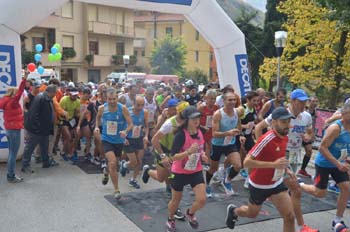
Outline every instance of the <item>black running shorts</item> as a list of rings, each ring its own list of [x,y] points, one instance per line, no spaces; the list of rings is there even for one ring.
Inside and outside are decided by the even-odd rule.
[[[315,165],[316,172],[315,173],[314,184],[317,188],[322,189],[326,189],[328,185],[329,175],[330,175],[337,184],[342,182],[349,181],[349,176],[347,172],[342,172],[337,168],[331,168],[321,167],[317,165]]]
[[[288,190],[288,188],[284,185],[283,181],[282,183],[274,188],[270,189],[262,189],[253,187],[250,183],[249,186],[249,194],[250,192],[249,202],[254,205],[262,205],[265,200],[271,196]]]
[[[106,141],[102,141],[102,143],[104,151],[105,154],[112,151],[112,153],[113,151],[116,157],[121,157],[123,149],[124,144],[113,144]]]
[[[200,184],[205,183],[204,180],[202,171],[197,172],[192,174],[182,174],[172,173],[170,177],[170,182],[171,186],[175,191],[182,192],[184,187],[184,186],[189,185],[193,188],[197,185]]]

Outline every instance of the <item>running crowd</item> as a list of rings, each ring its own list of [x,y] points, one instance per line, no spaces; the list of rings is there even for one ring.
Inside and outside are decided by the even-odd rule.
[[[238,206],[231,204],[227,206],[226,226],[233,229],[239,217],[255,218],[258,214],[264,201],[268,199],[273,203],[283,219],[283,231],[319,231],[305,224],[301,207],[301,196],[304,192],[323,198],[329,190],[339,193],[336,215],[332,222],[332,228],[346,228],[343,217],[349,197],[350,103],[346,101],[341,109],[328,119],[324,137],[315,158],[315,176],[311,176],[306,169],[311,158],[316,112],[318,101],[316,96],[309,97],[303,89],[294,89],[287,98],[286,89],[277,89],[275,96],[268,94],[261,88],[249,92],[241,99],[230,85],[221,88],[216,84],[210,84],[199,92],[196,85],[190,79],[182,85],[159,83],[146,86],[141,80],[134,85],[127,83],[121,85],[111,81],[103,82],[98,84],[68,83],[51,78],[48,83],[41,83],[24,78],[18,88],[9,88],[4,97],[0,99],[0,107],[4,112],[4,122],[9,148],[7,181],[11,183],[23,182],[23,178],[15,174],[16,159],[20,143],[21,131],[24,127],[24,148],[21,172],[29,174],[34,172],[30,164],[34,153],[36,163],[41,163],[43,168],[49,168],[60,165],[54,158],[54,154],[60,154],[64,160],[74,165],[85,160],[101,167],[103,171],[102,184],[106,185],[110,179],[114,187],[114,197],[120,200],[119,174],[124,178],[127,172],[133,171],[131,177],[128,181],[130,187],[140,189],[139,178],[146,185],[150,179],[165,183],[166,190],[170,197],[166,230],[170,232],[176,232],[175,219],[183,220],[187,219],[191,227],[195,229],[200,225],[194,213],[205,206],[207,198],[216,197],[211,187],[211,182],[220,182],[226,195],[236,195],[231,181],[240,174],[245,180],[244,187],[249,189],[249,205]],[[185,185],[191,186],[195,196],[192,206],[183,213],[179,207]],[[154,165],[142,165],[145,152],[151,152],[154,157]],[[298,177],[313,178],[314,185],[306,184]],[[23,96],[23,104],[19,104]],[[329,184],[329,174],[332,178]]]

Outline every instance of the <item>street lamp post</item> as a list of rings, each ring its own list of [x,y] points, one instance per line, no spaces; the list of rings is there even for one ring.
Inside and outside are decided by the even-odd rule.
[[[125,55],[123,56],[123,60],[125,67],[125,79],[127,82],[128,78],[128,66],[130,61],[130,57],[129,55]]]
[[[283,31],[276,31],[275,34],[275,43],[277,55],[278,60],[277,75],[277,89],[279,88],[280,84],[280,69],[281,57],[283,53],[283,51],[286,45],[287,36],[287,32]]]

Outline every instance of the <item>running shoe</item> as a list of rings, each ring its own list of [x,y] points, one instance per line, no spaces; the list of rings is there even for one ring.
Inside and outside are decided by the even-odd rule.
[[[12,177],[7,176],[7,179],[8,183],[19,183],[24,181],[24,179],[16,175],[15,175]]]
[[[34,173],[34,170],[29,166],[25,167],[22,167],[21,170],[22,173],[26,173],[31,174],[29,173]]]
[[[101,165],[101,161],[100,161],[99,157],[94,157],[91,159],[91,163],[98,166]]]
[[[298,232],[319,232],[319,230],[318,229],[314,229],[310,227],[305,224],[304,224],[300,231]]]
[[[84,160],[91,161],[93,157],[90,152],[86,154],[85,154],[84,158],[86,159]]]
[[[102,184],[105,185],[108,183],[109,179],[109,175],[107,169],[108,168],[103,168],[103,173]]]
[[[347,208],[350,208],[350,200],[348,200],[347,203]]]
[[[243,178],[247,178],[248,177],[248,173],[246,169],[242,169],[240,170],[240,174]]]
[[[308,178],[312,178],[312,174],[311,176],[309,173],[308,174],[306,170],[300,169],[297,174],[299,176]]]
[[[102,159],[101,162],[101,169],[107,168],[107,163],[105,159]]]
[[[60,154],[64,161],[69,161],[69,157],[64,153],[60,153]]]
[[[129,186],[135,188],[136,189],[140,189],[140,185],[138,184],[136,180],[130,180],[129,182]]]
[[[114,193],[114,197],[117,201],[118,200],[121,198],[121,194],[119,190],[117,191],[115,191]]]
[[[332,230],[334,230],[338,232],[338,231],[342,231],[340,230],[338,230],[338,228],[345,229],[343,228],[348,228],[344,222],[345,221],[341,221],[337,223],[333,220],[332,223]]]
[[[166,223],[167,231],[168,232],[176,232],[175,221],[174,219],[168,219]]]
[[[333,230],[336,232],[347,232],[349,231],[349,227],[348,227],[343,223],[337,223],[334,228]]]
[[[237,207],[235,205],[231,204],[227,206],[227,210],[226,219],[226,224],[228,228],[233,229],[235,228],[235,224],[237,220],[238,222],[238,217],[235,213],[234,211]]]
[[[185,220],[185,216],[182,212],[180,208],[178,208],[175,212],[174,217],[175,219],[184,221]]]
[[[144,165],[143,169],[142,178],[142,179],[145,184],[148,183],[149,177],[150,177],[148,173],[148,172],[150,169],[149,165]]]
[[[339,194],[340,193],[340,189],[338,187],[335,183],[331,182],[330,184],[329,182],[328,189],[327,187],[328,192],[333,192]]]
[[[206,186],[206,194],[207,198],[212,198],[213,194],[212,196],[212,191],[211,186],[207,185],[209,186]]]
[[[221,184],[224,189],[226,194],[229,195],[234,195],[235,193],[232,187],[232,184],[230,182],[226,182],[224,179],[221,183]]]
[[[197,229],[199,225],[199,224],[194,214],[190,214],[189,211],[189,209],[187,209],[186,213],[186,217],[188,220],[189,224],[193,229]]]
[[[120,166],[120,175],[121,173],[122,177],[125,177],[127,170],[128,169],[124,166],[126,162],[125,160],[122,160]]]
[[[37,164],[42,163],[42,159],[40,155],[39,157],[35,157],[35,163]]]
[[[74,153],[72,157],[70,157],[70,162],[71,160],[72,165],[76,165],[78,162],[78,158],[77,153]]]

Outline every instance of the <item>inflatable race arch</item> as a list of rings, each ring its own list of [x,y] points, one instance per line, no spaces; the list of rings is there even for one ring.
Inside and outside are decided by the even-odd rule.
[[[249,75],[248,62],[246,51],[244,34],[239,29],[225,13],[215,0],[81,0],[82,2],[128,8],[178,14],[183,14],[212,46],[216,57],[219,82],[221,86],[232,84],[238,94],[244,96],[246,91],[251,90],[251,83]],[[0,18],[0,98],[9,86],[18,86],[21,79],[21,50],[20,35],[37,25],[61,6],[68,0],[38,0],[24,1],[0,0],[0,6],[1,11]],[[3,115],[0,111],[0,160],[7,160],[7,141],[3,124]],[[20,149],[19,155],[22,153],[22,149]]]

